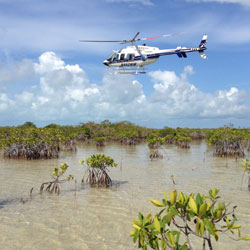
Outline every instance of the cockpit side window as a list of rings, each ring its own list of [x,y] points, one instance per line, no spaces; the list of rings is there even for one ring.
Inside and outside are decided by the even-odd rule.
[[[125,54],[120,54],[120,60],[124,60],[125,56]]]

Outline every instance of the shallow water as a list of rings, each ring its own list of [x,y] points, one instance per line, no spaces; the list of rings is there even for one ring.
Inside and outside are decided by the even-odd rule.
[[[138,211],[145,213],[155,212],[158,210],[150,203],[150,199],[162,199],[164,190],[169,191],[176,189],[186,192],[203,193],[214,187],[220,189],[220,195],[227,200],[232,201],[232,205],[238,205],[236,213],[245,236],[250,236],[250,193],[245,179],[241,189],[242,168],[241,164],[242,160],[216,158],[212,156],[212,151],[208,149],[204,142],[191,143],[191,147],[188,151],[172,146],[164,147],[164,158],[160,160],[150,161],[148,156],[149,152],[146,144],[134,146],[122,146],[118,144],[110,144],[101,149],[89,145],[78,148],[77,154],[65,152],[61,154],[59,159],[27,161],[21,160],[12,160],[0,158],[0,249],[137,249],[129,235],[132,228],[132,220],[137,218]],[[81,187],[80,182],[85,170],[78,162],[84,158],[98,152],[103,152],[115,159],[119,166],[110,170],[110,175],[116,184],[111,188],[91,188],[87,186]],[[39,196],[39,190],[41,183],[50,180],[50,172],[63,161],[71,167],[67,171],[77,177],[78,181],[77,186],[73,182],[62,185],[62,192],[60,196],[44,194]],[[246,242],[236,242],[224,237],[219,243],[214,242],[214,249],[250,249],[250,244]],[[34,187],[31,201],[29,197],[29,190]],[[201,249],[201,245],[195,242],[195,249]],[[176,184],[174,186],[171,176],[172,174]],[[21,197],[25,202],[24,204],[20,202]]]

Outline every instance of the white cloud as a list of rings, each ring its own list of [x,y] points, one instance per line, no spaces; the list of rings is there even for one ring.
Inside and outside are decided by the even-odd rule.
[[[208,118],[237,117],[243,117],[250,111],[250,107],[243,103],[243,98],[245,95],[245,91],[239,91],[237,88],[233,87],[229,90],[220,90],[216,93],[212,94],[202,92],[193,85],[189,83],[187,78],[188,74],[193,73],[192,67],[190,65],[184,69],[184,73],[180,77],[175,74],[175,72],[164,71],[159,71],[151,72],[150,75],[155,83],[154,86],[155,91],[151,97],[152,102],[159,103],[164,106],[165,114],[176,117],[185,117]]]
[[[3,113],[5,113],[5,111],[8,115],[8,110],[11,106],[11,105],[15,104],[13,103],[15,102],[10,99],[9,98],[6,93],[0,93],[0,114]]]
[[[106,2],[115,3],[122,3],[137,4],[141,4],[147,6],[152,6],[154,5],[152,1],[150,0],[106,0]]]
[[[19,62],[11,62],[11,64],[9,65],[5,63],[4,64],[0,62],[0,84],[2,83],[6,84],[7,83],[14,83],[18,81],[18,82],[27,81],[29,82],[33,80],[35,73],[33,68],[33,64],[32,60],[26,59],[23,60]],[[12,73],[15,72],[14,74]]]
[[[76,65],[67,65],[59,56],[52,52],[45,52],[39,58],[38,63],[32,63],[30,70],[35,72],[37,80],[39,79],[34,88],[17,93],[13,97],[6,92],[0,94],[0,105],[1,125],[6,125],[7,120],[13,124],[31,120],[37,123],[47,124],[52,122],[72,124],[90,120],[99,122],[106,119],[113,121],[129,120],[139,124],[147,124],[153,126],[163,126],[173,119],[187,119],[194,118],[198,121],[204,119],[222,119],[226,118],[233,119],[248,117],[250,108],[247,102],[249,98],[245,92],[233,87],[228,90],[219,90],[213,94],[203,92],[189,82],[188,76],[195,73],[191,66],[186,66],[183,72],[179,75],[171,71],[156,71],[149,73],[154,85],[152,94],[147,97],[143,90],[143,85],[132,76],[106,74],[103,78],[102,83],[98,85],[90,82],[83,69]],[[16,74],[13,70],[12,74]]]
[[[250,1],[248,0],[187,0],[185,1],[192,2],[212,2],[225,3],[229,3],[240,4],[247,7],[250,7]]]

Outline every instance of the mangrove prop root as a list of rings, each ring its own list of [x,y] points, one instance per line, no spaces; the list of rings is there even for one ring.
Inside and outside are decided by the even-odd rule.
[[[243,157],[245,156],[243,147],[242,146],[240,142],[240,141],[233,142],[225,141],[224,142],[220,142],[215,145],[215,149],[214,154],[215,156],[224,157],[230,156],[231,157]]]
[[[85,172],[85,173],[82,179],[82,185],[84,182],[92,185],[99,185],[112,186],[112,181],[105,169],[94,169],[89,167]]]
[[[61,180],[61,181],[57,179],[54,180],[54,181],[42,183],[41,187],[40,188],[40,193],[41,195],[44,190],[47,192],[52,193],[53,193],[53,192],[58,195],[60,194],[61,190],[60,182],[61,183],[65,181],[66,180]],[[46,185],[46,189],[45,187]]]
[[[60,146],[56,145],[53,146],[43,142],[38,145],[33,145],[17,144],[13,144],[5,149],[4,152],[4,156],[9,158],[18,159],[25,159],[29,160],[34,159],[43,159],[58,158],[59,152],[59,147]]]
[[[163,154],[162,150],[158,149],[153,150],[155,149],[151,150],[150,155],[151,156],[149,156],[151,160],[159,158],[163,159],[161,158],[163,158]]]

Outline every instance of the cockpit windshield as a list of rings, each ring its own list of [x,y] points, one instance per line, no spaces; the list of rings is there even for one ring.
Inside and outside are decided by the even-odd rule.
[[[108,57],[107,61],[111,61],[110,62],[117,60],[119,56],[120,55],[115,52],[113,53]]]

